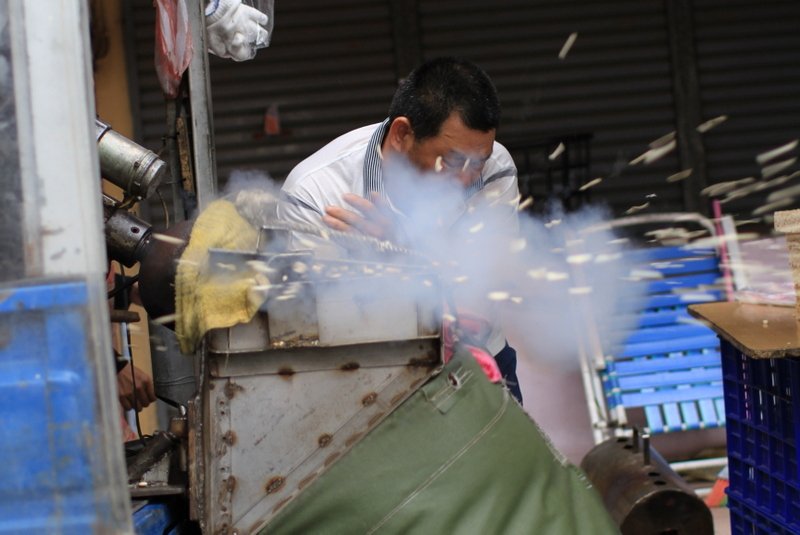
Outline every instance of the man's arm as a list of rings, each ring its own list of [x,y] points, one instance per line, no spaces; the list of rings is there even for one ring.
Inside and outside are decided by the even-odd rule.
[[[125,410],[135,409],[139,411],[156,401],[153,379],[146,373],[129,363],[117,374],[118,397],[122,406]]]
[[[301,228],[315,229],[320,233],[304,232],[294,230],[290,231],[289,236],[288,249],[293,251],[302,250],[313,250],[318,256],[328,258],[340,258],[345,255],[343,248],[324,236],[324,232],[327,227],[323,220],[324,213],[316,207],[285,191],[281,191],[281,195],[277,207],[277,218],[281,222]]]

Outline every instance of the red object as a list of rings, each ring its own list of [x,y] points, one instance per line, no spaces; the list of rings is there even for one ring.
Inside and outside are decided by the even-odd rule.
[[[269,135],[278,135],[281,133],[281,129],[279,109],[277,104],[271,104],[265,113],[264,118],[264,134]]]
[[[727,504],[727,496],[725,491],[729,485],[729,480],[720,478],[716,481],[711,490],[711,491],[705,500],[706,505],[710,507],[720,507]]]
[[[156,11],[155,38],[155,65],[157,76],[163,91],[167,97],[174,98],[178,96],[181,79],[191,60],[193,46],[185,0],[154,0]]]
[[[501,381],[502,376],[498,366],[493,356],[484,349],[473,345],[461,343],[477,361],[490,381],[496,383]],[[488,332],[489,326],[485,320],[467,315],[459,315],[458,322],[458,328],[471,338],[480,338],[481,334]],[[454,331],[454,322],[445,320],[443,324],[444,358],[445,363],[449,362],[453,355],[455,345],[460,342],[456,338]]]

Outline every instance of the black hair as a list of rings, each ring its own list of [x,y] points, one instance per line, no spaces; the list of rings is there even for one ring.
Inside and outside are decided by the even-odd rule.
[[[500,118],[500,104],[494,85],[488,76],[480,67],[465,59],[450,57],[441,57],[426,62],[413,71],[401,84],[395,93],[389,111],[390,122],[401,116],[409,119],[415,138],[422,140],[437,135],[444,121],[456,110],[462,120],[468,128],[485,132],[498,127]]]

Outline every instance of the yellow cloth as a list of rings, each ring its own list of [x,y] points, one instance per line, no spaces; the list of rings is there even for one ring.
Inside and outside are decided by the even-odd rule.
[[[225,266],[211,274],[208,263],[210,248],[219,249],[255,251],[259,232],[240,216],[234,205],[230,201],[218,200],[209,205],[199,216],[192,229],[189,242],[178,263],[175,283],[176,287],[176,332],[182,353],[193,353],[202,336],[211,329],[231,327],[236,324],[249,322],[255,315],[263,301],[254,300],[248,290],[256,284],[253,271],[245,265]]]

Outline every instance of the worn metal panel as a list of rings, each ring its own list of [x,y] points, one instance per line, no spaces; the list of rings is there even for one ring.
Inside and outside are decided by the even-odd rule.
[[[751,176],[761,178],[761,169],[755,159],[756,155],[800,137],[800,31],[800,3],[793,0],[695,0],[695,26],[702,104],[706,119],[725,114],[729,120],[704,135],[708,164],[709,184]],[[766,202],[765,196],[774,190],[770,189],[724,205],[723,209],[739,218],[749,218],[754,209]],[[786,171],[791,172],[799,168],[795,164]],[[785,185],[797,184],[796,179]],[[795,201],[788,208],[798,206]]]
[[[3,230],[2,240],[0,240],[0,281],[7,281],[25,278],[25,258],[22,177],[20,169],[19,144],[17,129],[17,116],[14,87],[13,63],[8,5],[4,2],[0,7],[0,189],[4,193],[0,202],[0,224]]]
[[[404,365],[410,360],[428,358],[437,352],[438,339],[424,343],[409,341],[404,347],[384,345],[372,352],[356,351],[346,346],[332,349],[354,365],[330,371],[327,357],[335,355],[309,351],[288,360],[303,366],[303,361],[314,361],[307,371],[275,372],[275,366],[269,366],[271,351],[264,352],[258,361],[248,357],[222,356],[212,360],[211,365],[231,363],[249,367],[250,372],[235,376],[215,376],[210,379],[208,414],[214,417],[209,420],[209,464],[208,529],[215,533],[226,527],[235,527],[248,533],[256,531],[372,429],[431,375],[434,368]],[[370,360],[395,356],[399,364],[368,368]]]
[[[647,194],[657,194],[651,201],[651,210],[682,209],[680,185],[666,183],[666,177],[680,169],[674,153],[648,166],[629,166],[628,162],[646,150],[650,142],[675,129],[666,21],[662,2],[626,0],[599,3],[586,0],[529,2],[506,0],[497,2],[420,0],[423,49],[426,58],[447,54],[466,56],[483,66],[495,81],[504,110],[503,122],[497,138],[501,141],[540,140],[576,133],[591,133],[592,175],[606,177],[605,181],[593,189],[594,199],[605,199],[619,214],[633,204],[642,204]],[[558,55],[569,34],[578,32],[577,39],[565,59],[559,60]]]

